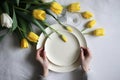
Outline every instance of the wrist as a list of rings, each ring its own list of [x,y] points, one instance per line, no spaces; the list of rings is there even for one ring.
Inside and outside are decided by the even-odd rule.
[[[82,66],[82,70],[85,72],[87,72],[91,69],[87,66]]]
[[[43,71],[43,76],[46,77],[47,76],[49,71],[48,68],[44,68]]]

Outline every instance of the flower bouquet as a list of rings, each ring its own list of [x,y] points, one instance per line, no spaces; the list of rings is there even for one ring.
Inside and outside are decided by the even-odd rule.
[[[40,29],[40,31],[44,33],[44,35],[48,36],[48,35],[45,31],[44,29],[47,27],[53,28],[49,26],[49,24],[45,21],[46,19],[46,15],[50,15],[58,21],[64,28],[65,26],[60,22],[59,21],[56,17],[54,17],[54,15],[50,12],[52,12],[57,15],[61,14],[63,9],[62,5],[61,5],[55,1],[45,2],[41,0],[13,0],[11,1],[7,0],[3,0],[0,4],[0,14],[1,18],[0,20],[1,22],[0,27],[0,31],[6,30],[5,31],[7,32],[4,34],[0,35],[0,40],[2,40],[2,39],[5,35],[9,33],[13,33],[13,34],[17,35],[21,43],[21,48],[26,48],[30,45],[28,43],[29,41],[32,42],[36,43],[39,37],[38,36],[33,30],[31,24],[31,23],[35,25]],[[65,37],[59,33],[62,37],[63,38]],[[70,30],[70,28],[68,27],[66,28]],[[53,30],[57,32],[57,31],[53,29]]]
[[[66,7],[64,7],[60,4],[54,0],[53,1],[49,0],[50,1],[44,0],[10,0],[2,0],[0,4],[0,23],[0,32],[3,31],[7,32],[3,34],[0,34],[0,41],[4,38],[6,34],[11,33],[12,33],[19,37],[21,48],[27,48],[29,47],[29,43],[34,42],[32,43],[36,43],[37,42],[39,37],[33,30],[33,25],[32,27],[31,23],[37,26],[42,33],[44,33],[45,36],[49,37],[49,35],[45,32],[45,28],[48,27],[52,30],[56,32],[65,43],[67,40],[66,36],[60,33],[50,26],[46,21],[46,15],[50,15],[51,16],[64,28],[70,32],[72,32],[72,28],[70,26],[66,26],[59,21],[60,20],[53,15],[60,15],[62,13],[63,9],[67,9],[68,11],[73,13],[74,12],[78,12],[80,9],[80,4],[78,3],[73,3],[69,5]],[[82,12],[82,16],[87,19],[91,18],[93,16],[92,13],[88,12],[84,12],[83,14]],[[95,19],[94,21],[89,21],[91,22],[87,23],[87,27],[90,28],[96,23]],[[99,36],[99,32],[101,35],[102,28],[101,30],[97,30],[93,33],[98,35],[96,36]],[[83,32],[86,28],[82,30]]]

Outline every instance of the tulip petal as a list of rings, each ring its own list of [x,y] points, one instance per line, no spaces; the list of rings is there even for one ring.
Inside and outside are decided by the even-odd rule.
[[[10,16],[6,13],[3,13],[1,16],[1,25],[7,27],[7,28],[11,28],[12,26],[13,21],[12,20]]]

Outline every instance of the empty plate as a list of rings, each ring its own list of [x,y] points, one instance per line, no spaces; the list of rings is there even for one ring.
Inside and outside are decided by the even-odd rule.
[[[57,65],[62,66],[68,66],[74,63],[78,58],[80,54],[80,47],[79,42],[75,36],[73,34],[66,31],[58,31],[61,33],[65,36],[66,36],[68,41],[66,42],[63,41],[57,33],[55,33],[55,32],[50,35],[49,38],[48,37],[45,43],[45,47],[46,55],[51,62]]]

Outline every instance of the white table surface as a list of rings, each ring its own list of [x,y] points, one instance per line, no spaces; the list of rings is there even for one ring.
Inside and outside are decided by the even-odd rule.
[[[90,67],[91,65],[91,69],[90,73],[89,78],[88,80],[120,80],[120,61],[119,63],[120,57],[120,13],[120,9],[119,11],[120,5],[120,0],[56,0],[59,2],[65,5],[71,3],[71,2],[80,1],[81,5],[81,11],[89,10],[90,11],[94,13],[97,23],[94,29],[100,27],[101,27],[105,28],[106,32],[106,35],[102,37],[85,36],[88,44],[88,46],[91,50],[93,55],[93,57]],[[32,47],[27,49],[21,49],[19,48],[19,44],[16,38],[10,34],[6,36],[0,44],[0,80],[37,80],[36,78],[39,72],[39,66],[35,59],[35,52],[36,52],[35,48]],[[81,80],[81,74],[79,70],[74,71],[69,73],[58,73],[50,72],[49,77],[48,75],[48,80]],[[81,29],[84,22],[84,19],[82,24],[76,25],[77,28]]]

